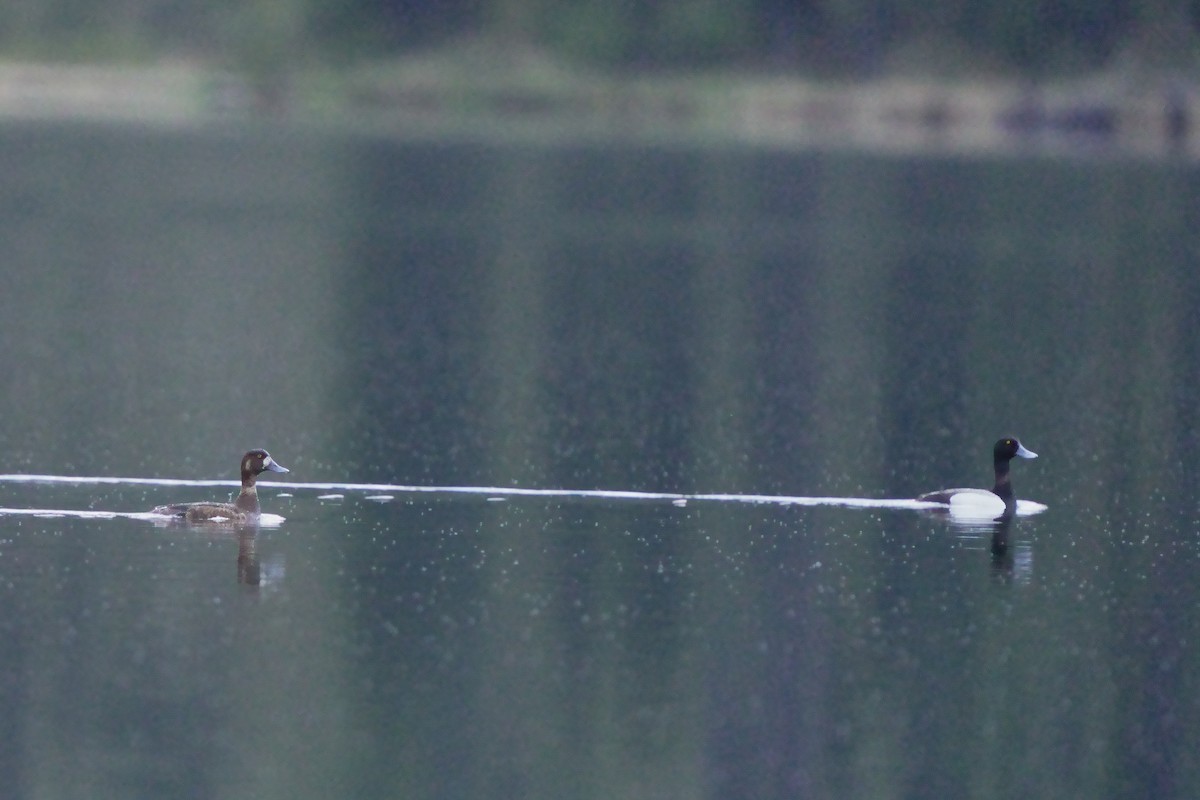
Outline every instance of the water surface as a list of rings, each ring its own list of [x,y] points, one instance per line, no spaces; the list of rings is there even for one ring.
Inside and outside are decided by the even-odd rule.
[[[1195,172],[1179,165],[1091,160],[974,160],[706,149],[389,142],[267,128],[172,132],[11,125],[0,131],[6,254],[0,316],[6,395],[0,426],[1,473],[112,478],[113,482],[0,481],[0,508],[98,512],[98,516],[0,514],[0,714],[9,746],[0,750],[0,779],[16,796],[353,797],[1192,797],[1200,785],[1196,541],[1197,243]],[[1015,433],[1042,457],[1013,466],[1017,494],[1049,508],[1003,527],[958,523],[909,507],[772,501],[779,498],[898,500],[948,485],[990,485],[990,443]],[[242,451],[266,446],[295,482],[261,481],[263,509],[283,519],[260,529],[163,525],[137,515],[163,502],[226,498]]]

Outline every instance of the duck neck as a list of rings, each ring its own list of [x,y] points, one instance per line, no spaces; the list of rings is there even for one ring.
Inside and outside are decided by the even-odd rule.
[[[234,504],[239,510],[248,513],[258,514],[260,509],[256,487],[256,477],[253,473],[247,472],[243,472],[242,477],[242,488]]]
[[[998,459],[994,461],[995,479],[995,484],[992,491],[1005,502],[1005,516],[1009,517],[1015,513],[1016,503],[1015,495],[1009,477],[1009,461],[1005,459]]]
[[[235,501],[234,505],[239,510],[248,513],[258,514],[260,508],[256,489],[253,485],[242,489]]]

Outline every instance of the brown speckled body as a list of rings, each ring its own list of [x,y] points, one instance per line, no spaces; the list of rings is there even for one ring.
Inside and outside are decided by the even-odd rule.
[[[191,522],[219,522],[242,523],[255,521],[261,512],[256,487],[257,476],[266,471],[286,473],[290,470],[276,463],[265,450],[256,449],[246,452],[241,463],[241,490],[233,503],[203,502],[164,505],[154,508],[152,513],[174,517]]]

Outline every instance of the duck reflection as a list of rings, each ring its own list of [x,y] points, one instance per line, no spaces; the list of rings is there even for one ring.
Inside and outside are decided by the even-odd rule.
[[[260,586],[262,581],[262,570],[257,547],[257,527],[247,525],[240,527],[237,532],[238,544],[237,569],[238,584],[256,587]]]
[[[282,554],[276,554],[268,558],[265,564],[260,560],[258,548],[259,525],[240,525],[236,531],[238,545],[237,568],[237,579],[239,584],[262,589],[277,587],[282,582],[286,572]]]
[[[237,583],[258,589],[282,583],[285,573],[284,563],[281,556],[270,559],[265,566],[261,561],[258,548],[258,538],[260,526],[254,523],[190,523],[176,518],[164,518],[153,521],[154,527],[192,530],[205,537],[234,538],[237,542]]]
[[[237,567],[237,579],[239,584],[258,589],[276,588],[282,581],[285,574],[284,562],[281,554],[276,554],[263,563],[259,556],[258,543],[259,527],[255,525],[239,525],[236,530],[238,544]]]
[[[1010,517],[989,521],[965,521],[950,519],[949,523],[961,542],[969,546],[982,545],[986,539],[990,555],[990,562],[993,575],[1004,582],[1027,582],[1032,576],[1033,557],[1031,547],[1026,543],[1014,544],[1012,526],[1014,520]]]
[[[1013,551],[1010,545],[1011,518],[1006,518],[995,523],[990,536],[990,548],[992,568],[997,575],[1007,578],[1014,578],[1015,568],[1015,561]]]

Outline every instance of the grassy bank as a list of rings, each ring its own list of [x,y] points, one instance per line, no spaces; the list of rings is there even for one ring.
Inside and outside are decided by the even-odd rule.
[[[340,71],[325,70],[250,77],[196,63],[179,62],[132,66],[0,62],[0,118],[96,120],[135,124],[190,125],[241,119],[346,127],[391,136],[467,135],[695,142],[780,148],[846,147],[902,152],[1101,154],[1191,158],[1200,153],[1200,93],[1190,82],[1159,76],[1110,74],[1037,84],[999,78],[946,79],[887,77],[861,81],[822,81],[784,76],[723,73],[595,75],[563,67],[532,52],[466,52],[432,54]]]

